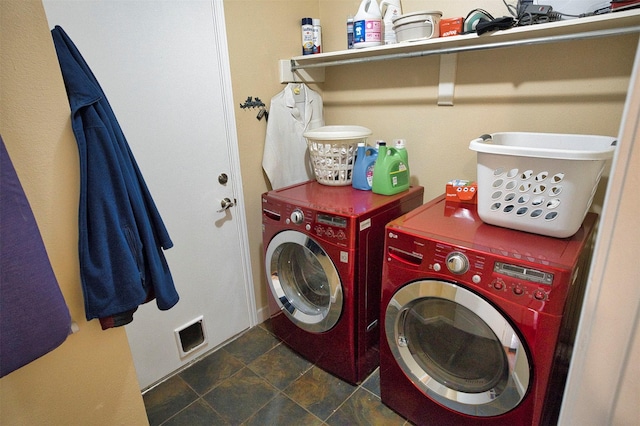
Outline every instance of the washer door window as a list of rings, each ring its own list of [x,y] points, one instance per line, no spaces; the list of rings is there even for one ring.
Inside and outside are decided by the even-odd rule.
[[[464,288],[447,282],[425,280],[409,284],[398,290],[387,306],[385,316],[385,331],[388,342],[396,360],[410,380],[428,397],[453,410],[465,414],[484,417],[500,415],[516,407],[523,399],[529,386],[531,366],[530,358],[519,336],[505,317],[483,298]]]
[[[338,272],[332,261],[322,247],[312,238],[300,232],[294,231],[283,231],[275,236],[269,243],[266,253],[267,278],[271,291],[280,307],[289,318],[299,327],[310,332],[323,332],[331,329],[337,322],[341,314],[343,302],[342,288]]]

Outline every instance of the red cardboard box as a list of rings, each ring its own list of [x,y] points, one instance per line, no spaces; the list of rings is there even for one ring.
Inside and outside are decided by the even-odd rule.
[[[446,201],[448,201],[477,204],[477,183],[464,180],[455,180],[447,183],[446,188]]]
[[[440,37],[444,37],[462,34],[463,30],[464,18],[460,17],[452,18],[441,19],[439,26],[440,33]]]

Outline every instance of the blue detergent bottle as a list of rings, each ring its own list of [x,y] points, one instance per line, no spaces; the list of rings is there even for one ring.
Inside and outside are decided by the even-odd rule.
[[[364,145],[366,143],[362,142],[358,144],[356,155],[356,160],[354,166],[352,182],[353,188],[361,190],[372,190],[373,172],[378,153],[377,149]]]

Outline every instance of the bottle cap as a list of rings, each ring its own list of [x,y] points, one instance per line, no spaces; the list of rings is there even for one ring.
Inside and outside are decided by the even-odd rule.
[[[396,139],[395,141],[394,139],[395,147],[398,148],[405,148],[406,142],[404,139]]]
[[[314,18],[313,20],[312,18],[312,23],[314,26],[318,26],[322,25],[320,23],[320,19],[318,19]]]
[[[312,25],[313,23],[313,22],[312,18],[302,18],[302,25]]]

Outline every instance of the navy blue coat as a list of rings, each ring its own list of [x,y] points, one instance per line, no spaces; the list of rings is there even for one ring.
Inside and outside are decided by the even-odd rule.
[[[61,27],[55,26],[52,34],[70,105],[72,127],[78,145],[80,168],[79,235],[80,272],[83,288],[87,320],[99,318],[103,329],[126,324],[132,320],[133,313],[139,305],[155,298],[159,309],[166,310],[175,305],[179,299],[163,251],[173,246],[172,242],[127,142],[108,101],[97,80],[74,44]]]

